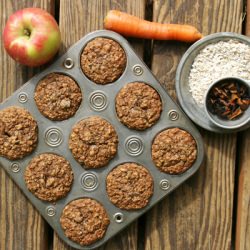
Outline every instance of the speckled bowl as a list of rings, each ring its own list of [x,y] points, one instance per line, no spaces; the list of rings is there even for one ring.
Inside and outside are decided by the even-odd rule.
[[[219,127],[223,129],[232,130],[238,129],[250,123],[250,108],[249,106],[247,110],[245,110],[243,114],[237,118],[233,120],[231,120],[223,119],[218,116],[214,114],[209,110],[208,103],[208,99],[211,91],[213,87],[217,86],[227,81],[230,82],[238,82],[238,83],[246,86],[248,90],[248,94],[250,95],[250,82],[238,77],[226,77],[228,78],[223,78],[216,81],[211,85],[210,86],[206,93],[205,98],[205,105],[204,105],[206,113],[209,119],[214,125]]]
[[[233,39],[235,39],[250,46],[250,38],[236,33],[228,32],[219,32],[221,33],[216,33],[206,36],[192,45],[186,52],[183,56],[178,66],[176,74],[176,81],[175,86],[178,100],[182,108],[192,121],[205,129],[215,132],[219,133],[223,133],[236,132],[250,127],[250,123],[248,123],[244,126],[232,129],[228,129],[218,126],[213,122],[209,118],[205,110],[205,106],[200,106],[195,102],[189,89],[188,79],[189,79],[190,70],[195,59],[202,49],[208,45],[214,43],[221,41],[227,41]]]

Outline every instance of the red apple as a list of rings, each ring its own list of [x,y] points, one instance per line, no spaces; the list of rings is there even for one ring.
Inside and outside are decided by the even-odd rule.
[[[55,21],[54,17],[47,12],[41,9],[37,8],[26,8],[16,12],[10,16],[4,29],[3,36],[4,46],[8,54],[15,60],[25,65],[32,66],[32,67],[41,65],[49,61],[55,55],[59,48],[61,39],[60,36],[60,31],[56,21]]]

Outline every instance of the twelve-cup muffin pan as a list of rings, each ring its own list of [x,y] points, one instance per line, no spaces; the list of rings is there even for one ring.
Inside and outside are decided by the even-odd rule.
[[[204,152],[201,135],[180,108],[176,105],[143,62],[136,54],[125,39],[112,31],[99,30],[88,34],[75,44],[62,56],[54,63],[42,72],[36,75],[0,105],[1,110],[11,106],[21,107],[29,111],[38,124],[38,145],[32,153],[22,159],[16,160],[10,160],[4,157],[0,157],[0,163],[32,203],[63,240],[73,247],[80,249],[92,249],[100,246],[153,206],[196,172],[202,163]],[[93,116],[98,116],[111,124],[115,130],[119,140],[116,154],[105,167],[86,169],[74,157],[69,147],[69,140],[73,126],[81,120]],[[62,156],[70,163],[74,176],[74,180],[70,192],[64,197],[56,201],[43,201],[30,192],[25,183],[25,171],[31,160],[43,153],[52,153]],[[81,104],[75,114],[67,119],[56,121],[50,120],[40,113],[34,99],[34,94],[37,84],[50,73],[60,73],[68,76],[75,80],[81,90],[82,96]],[[129,163],[145,167],[152,177],[153,181],[153,193],[147,204],[140,209],[121,209],[113,204],[107,195],[106,186],[106,178],[116,166]],[[145,83],[157,91],[162,103],[162,110],[159,119],[151,126],[143,130],[130,129],[119,120],[116,112],[115,99],[120,90],[127,84],[134,82]],[[107,227],[105,234],[92,244],[84,246],[67,238],[60,223],[60,218],[66,205],[73,201],[82,198],[90,198],[102,205],[105,210],[110,221]],[[191,134],[197,145],[197,156],[191,167],[181,174],[170,174],[160,171],[153,162],[151,153],[153,140],[161,131],[171,128],[179,128]],[[126,66],[121,76],[113,82],[108,84],[96,84],[86,77],[81,68],[81,54],[85,46],[94,39],[99,37],[111,39],[119,43],[126,55]],[[92,200],[85,199],[86,204],[93,204]]]

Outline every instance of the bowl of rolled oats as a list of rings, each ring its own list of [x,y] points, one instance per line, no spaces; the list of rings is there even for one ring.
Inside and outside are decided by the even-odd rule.
[[[245,129],[249,127],[249,122],[240,123],[228,129],[227,126],[218,126],[211,118],[206,111],[206,99],[207,93],[213,84],[223,78],[239,78],[246,82],[250,82],[250,39],[246,36],[230,32],[221,32],[206,36],[192,45],[183,56],[178,66],[176,74],[176,91],[179,102],[182,108],[192,121],[203,128],[214,132],[223,133],[234,132]],[[232,118],[227,123],[241,119],[241,110],[237,109],[238,105],[232,112]],[[249,102],[249,100],[245,97],[244,102]],[[217,118],[216,121],[225,119]],[[239,117],[236,120],[233,116]],[[244,110],[242,113],[246,113]]]

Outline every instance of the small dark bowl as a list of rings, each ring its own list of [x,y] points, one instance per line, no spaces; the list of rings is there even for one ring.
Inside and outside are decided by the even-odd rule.
[[[209,109],[208,101],[209,95],[210,97],[210,92],[214,87],[219,85],[225,82],[236,82],[238,83],[246,86],[248,90],[248,94],[250,95],[250,82],[241,78],[235,77],[225,77],[227,78],[223,78],[216,81],[212,84],[211,85],[207,91],[205,97],[205,110],[210,121],[215,125],[221,128],[229,130],[233,130],[238,129],[244,126],[250,122],[250,107],[246,108],[248,109],[243,112],[243,114],[233,120],[230,120],[224,119],[217,115],[212,113]]]

